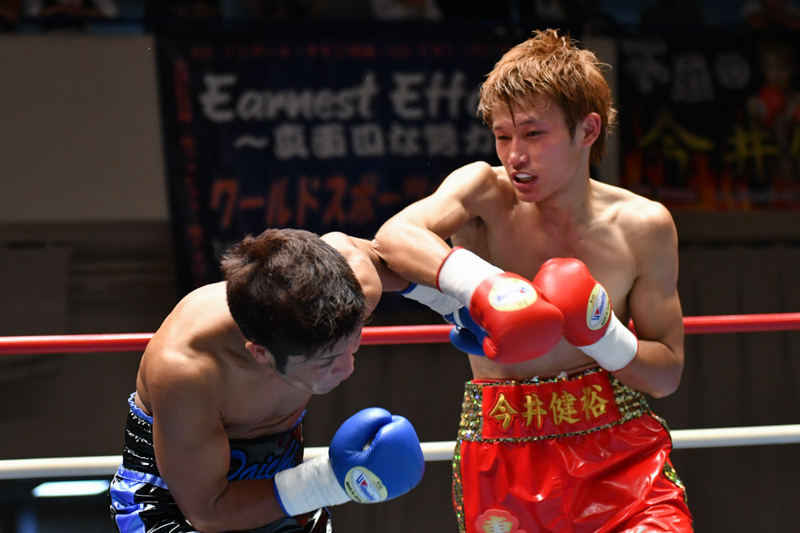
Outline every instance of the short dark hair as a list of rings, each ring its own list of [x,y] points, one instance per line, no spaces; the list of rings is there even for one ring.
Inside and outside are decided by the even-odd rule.
[[[308,359],[318,352],[332,348],[335,344],[357,331],[364,323],[366,311],[366,299],[354,272],[341,254],[317,235],[309,231],[294,229],[268,229],[256,237],[249,235],[225,253],[220,265],[226,282],[227,301],[230,312],[245,338],[262,346],[274,356],[277,370],[283,374],[289,356],[303,355]]]

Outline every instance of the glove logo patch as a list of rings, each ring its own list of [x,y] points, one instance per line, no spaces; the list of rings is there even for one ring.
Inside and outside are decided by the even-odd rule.
[[[595,286],[590,296],[587,307],[587,326],[592,330],[599,330],[607,324],[611,314],[611,309],[610,300],[604,288],[598,282]]]
[[[358,466],[351,469],[347,474],[344,481],[345,489],[351,499],[359,503],[376,503],[387,499],[389,493],[380,478],[369,470],[361,466]]]
[[[525,308],[535,303],[538,298],[536,290],[528,283],[522,280],[515,278],[507,278],[499,281],[493,285],[488,295],[488,301],[493,308],[499,311],[514,311]]]

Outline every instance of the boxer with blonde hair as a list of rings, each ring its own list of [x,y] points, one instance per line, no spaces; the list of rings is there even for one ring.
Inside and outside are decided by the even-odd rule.
[[[413,282],[405,296],[427,304],[456,325],[451,336],[454,344],[469,353],[474,379],[467,383],[453,471],[453,497],[460,532],[550,532],[692,531],[692,522],[683,487],[668,457],[672,447],[667,427],[650,410],[642,393],[663,397],[677,389],[683,368],[683,319],[677,288],[678,262],[677,232],[665,206],[590,177],[590,167],[601,161],[614,115],[610,90],[596,56],[556,30],[541,31],[509,50],[490,73],[481,88],[479,112],[494,135],[500,167],[477,161],[451,172],[433,194],[407,207],[383,224],[372,243],[377,254],[397,273]],[[628,329],[630,319],[635,323],[636,335]]]

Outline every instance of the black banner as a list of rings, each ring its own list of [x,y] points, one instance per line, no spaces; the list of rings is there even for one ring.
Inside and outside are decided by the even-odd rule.
[[[771,41],[750,35],[681,36],[669,39],[652,37],[620,40],[619,45],[619,91],[622,185],[640,194],[659,200],[672,209],[719,210],[800,209],[800,96],[794,76],[800,53],[797,38]]]
[[[497,164],[492,135],[476,114],[479,84],[513,41],[471,27],[470,32],[412,31],[406,26],[396,31],[346,33],[329,28],[306,27],[271,31],[259,36],[219,35],[184,37],[158,36],[158,61],[167,170],[179,263],[185,290],[219,280],[218,256],[228,246],[248,233],[256,234],[268,227],[294,227],[322,233],[335,230],[370,239],[381,223],[408,204],[431,193],[447,174],[467,162],[483,159]]]

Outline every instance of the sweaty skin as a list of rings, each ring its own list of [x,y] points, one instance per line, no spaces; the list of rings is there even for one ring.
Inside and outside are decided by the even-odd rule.
[[[228,311],[224,281],[202,287],[187,295],[164,321],[145,350],[137,378],[136,404],[153,418],[154,446],[160,472],[185,516],[199,530],[206,532],[253,529],[285,516],[276,500],[271,480],[226,481],[230,455],[229,439],[246,439],[277,433],[291,428],[298,420],[313,394],[326,394],[353,373],[354,353],[359,349],[361,329],[329,350],[307,360],[300,356],[290,358],[284,374],[277,372],[271,355],[262,347],[245,340]],[[322,238],[340,251],[354,270],[368,300],[368,313],[373,312],[383,290],[399,290],[407,283],[385,269],[372,251],[369,242],[352,239],[342,234],[328,234]]]
[[[451,173],[434,194],[407,207],[384,224],[372,244],[376,251],[392,270],[415,283],[435,286],[437,272],[451,248],[445,241],[449,238],[454,246],[462,246],[502,269],[533,279],[544,261],[556,257],[573,257],[582,260],[609,294],[615,314],[626,325],[632,318],[640,344],[636,358],[626,367],[615,374],[624,384],[659,398],[677,389],[683,365],[683,320],[677,289],[678,260],[677,235],[671,216],[664,206],[630,192],[589,178],[590,149],[602,124],[596,112],[586,115],[571,137],[560,107],[539,99],[536,105],[511,112],[506,107],[496,110],[492,129],[501,166],[493,167],[484,162],[471,163]],[[550,352],[539,358],[517,364],[500,364],[480,356],[469,356],[474,379],[522,379],[555,377],[563,371],[571,375],[599,365],[563,339]]]

